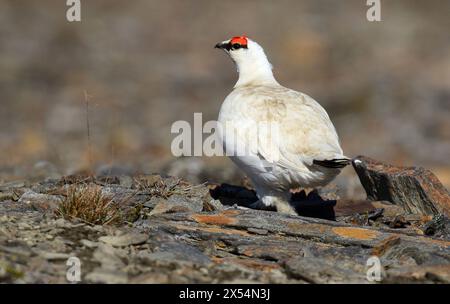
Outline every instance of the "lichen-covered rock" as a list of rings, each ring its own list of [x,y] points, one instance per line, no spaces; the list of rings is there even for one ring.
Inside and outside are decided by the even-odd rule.
[[[14,184],[0,186],[2,193],[19,193],[23,199],[6,198],[0,202],[0,282],[25,283],[67,283],[67,259],[77,257],[81,264],[81,282],[92,283],[227,283],[231,282],[288,283],[367,283],[368,259],[378,257],[382,268],[381,282],[400,283],[408,282],[449,283],[448,268],[450,264],[450,237],[447,217],[415,215],[394,204],[384,201],[358,200],[324,199],[314,192],[300,192],[294,196],[299,204],[301,216],[289,216],[270,211],[254,210],[244,207],[255,198],[250,189],[227,185],[218,186],[192,185],[177,179],[152,175],[126,178],[102,177],[73,177],[33,184]],[[68,185],[73,186],[78,184],[92,183],[101,188],[101,193],[112,197],[120,206],[122,214],[121,221],[106,225],[93,225],[74,218],[63,219],[48,208],[30,208],[29,200],[64,196]],[[314,213],[319,217],[306,217],[304,212]],[[332,210],[334,218],[326,220]],[[133,216],[128,216],[131,210],[135,211]],[[313,203],[319,203],[315,211]]]
[[[436,176],[429,170],[419,167],[399,167],[382,163],[364,156],[358,156],[352,162],[369,199],[378,201],[385,200],[400,205],[408,212],[429,215],[437,215],[442,213],[448,217],[450,216],[450,195],[446,188],[442,185]]]

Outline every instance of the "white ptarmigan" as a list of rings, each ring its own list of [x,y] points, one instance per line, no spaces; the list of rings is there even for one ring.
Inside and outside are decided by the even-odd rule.
[[[245,36],[239,36],[218,43],[215,47],[223,50],[236,62],[239,78],[233,90],[226,98],[221,107],[219,117],[219,135],[225,150],[235,164],[246,173],[254,185],[259,200],[254,206],[263,207],[275,206],[278,212],[296,214],[289,202],[291,189],[301,187],[317,187],[326,185],[338,175],[341,169],[350,163],[350,159],[343,155],[336,131],[327,113],[320,104],[307,95],[281,86],[274,78],[272,68],[261,46]]]

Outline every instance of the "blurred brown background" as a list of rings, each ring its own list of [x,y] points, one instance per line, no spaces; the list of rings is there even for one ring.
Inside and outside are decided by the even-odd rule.
[[[186,177],[191,180],[240,183],[240,176],[231,162],[224,158],[193,158],[175,159],[170,153],[171,125],[176,120],[193,121],[193,112],[203,112],[204,121],[216,119],[221,103],[232,88],[237,78],[235,68],[226,56],[213,48],[214,44],[231,36],[245,34],[257,41],[265,48],[280,84],[310,94],[327,109],[339,133],[344,150],[349,157],[362,154],[397,164],[426,166],[434,170],[446,185],[450,182],[450,1],[382,1],[382,22],[367,22],[365,0],[336,1],[330,0],[290,1],[143,1],[82,1],[82,22],[67,23],[65,1],[0,0],[0,180],[52,177],[92,168],[97,172],[163,172]],[[89,94],[90,150],[88,146],[86,121],[85,92]],[[349,177],[346,188],[356,183],[350,168],[343,175]]]

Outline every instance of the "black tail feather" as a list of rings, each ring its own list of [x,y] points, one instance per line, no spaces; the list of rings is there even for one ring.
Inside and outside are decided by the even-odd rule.
[[[343,158],[339,159],[323,160],[313,160],[313,164],[328,168],[343,168],[350,164],[351,163],[351,159]]]

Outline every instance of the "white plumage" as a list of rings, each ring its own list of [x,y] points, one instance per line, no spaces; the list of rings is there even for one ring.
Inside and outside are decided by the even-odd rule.
[[[307,95],[281,86],[274,78],[271,66],[261,46],[246,37],[235,37],[217,44],[216,47],[223,49],[235,62],[240,76],[233,90],[223,102],[219,116],[220,129],[219,135],[227,152],[240,169],[244,171],[253,183],[259,199],[258,205],[267,206],[275,206],[279,212],[294,214],[295,212],[289,203],[290,189],[300,187],[313,187],[324,186],[338,175],[341,168],[349,163],[349,159],[343,155],[337,133],[326,111],[313,99]]]

